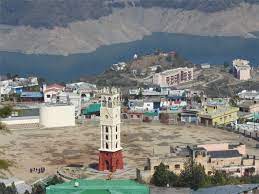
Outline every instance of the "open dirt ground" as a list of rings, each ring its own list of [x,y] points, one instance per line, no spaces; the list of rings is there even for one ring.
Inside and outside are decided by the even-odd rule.
[[[1,172],[0,176],[13,176],[31,183],[36,180],[56,172],[58,167],[64,166],[73,163],[78,163],[86,165],[98,161],[99,135],[100,135],[99,124],[98,123],[89,123],[79,126],[71,128],[44,129],[26,130],[17,130],[10,133],[0,134],[0,158],[12,161],[13,165],[8,172]],[[247,150],[249,154],[254,154],[259,156],[259,151],[254,148],[256,142],[240,136],[237,134],[228,132],[220,129],[197,126],[184,126],[164,125],[157,123],[123,123],[121,132],[123,151],[125,158],[125,163],[130,166],[143,168],[147,157],[152,154],[154,145],[172,145],[172,146],[188,144],[218,143],[223,142],[242,142],[247,144]],[[46,171],[44,174],[30,173],[30,168],[38,168],[45,167]]]

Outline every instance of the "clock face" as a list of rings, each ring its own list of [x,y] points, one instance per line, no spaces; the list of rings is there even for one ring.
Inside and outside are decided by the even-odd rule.
[[[110,117],[106,114],[105,117],[107,119]]]

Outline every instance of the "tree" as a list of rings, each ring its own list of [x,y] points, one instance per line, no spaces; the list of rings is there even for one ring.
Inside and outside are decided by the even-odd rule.
[[[128,107],[129,99],[126,95],[126,97],[124,99],[123,105],[127,107]]]
[[[47,182],[47,186],[53,185],[60,184],[64,183],[63,179],[62,179],[59,177],[55,175],[52,179]]]
[[[227,177],[228,178],[225,172],[224,174],[222,171],[215,171],[213,176],[211,178],[211,183],[214,185],[225,185],[227,181]]]
[[[201,103],[202,101],[200,96],[196,95],[193,97],[193,100],[198,103]]]
[[[161,66],[157,66],[157,68],[155,72],[155,73],[159,73],[163,71],[162,70]]]
[[[4,183],[0,183],[0,194],[18,194],[16,187],[14,184],[13,182],[11,186],[7,186],[6,188],[6,185]]]
[[[160,163],[160,164],[156,169],[154,174],[152,178],[152,183],[157,186],[163,187],[167,186],[168,183],[169,185],[169,176],[170,172],[166,169],[166,166],[162,163]]]
[[[190,159],[189,161],[185,163],[184,168],[179,177],[181,187],[182,186],[188,186],[193,189],[196,190],[200,187],[201,187],[207,184],[207,176],[205,172],[204,166],[203,166],[200,164],[198,164],[194,161]]]
[[[4,106],[4,107],[0,109],[0,116],[1,118],[5,118],[10,116],[12,112],[12,107],[10,106]]]
[[[32,194],[46,194],[46,190],[45,187],[41,186],[43,185],[38,184],[36,185],[34,185],[32,189]]]
[[[172,186],[178,186],[178,176],[173,172],[169,172],[168,177],[169,185]]]

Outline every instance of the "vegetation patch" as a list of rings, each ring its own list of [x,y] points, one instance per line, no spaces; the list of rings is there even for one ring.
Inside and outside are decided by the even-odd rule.
[[[205,173],[205,168],[201,165],[191,160],[186,162],[184,168],[178,176],[173,172],[168,170],[166,166],[162,163],[157,167],[151,181],[151,183],[157,186],[164,187],[188,187],[195,190],[202,187],[209,187],[216,186],[224,185],[255,184],[259,184],[259,176],[254,176],[255,169],[251,167],[251,171],[248,176],[240,177],[234,177],[221,171],[214,171],[210,176]]]
[[[0,170],[8,170],[8,169],[11,165],[11,163],[10,162],[6,160],[0,159]]]

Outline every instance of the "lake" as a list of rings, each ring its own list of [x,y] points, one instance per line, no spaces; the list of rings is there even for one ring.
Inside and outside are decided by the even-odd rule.
[[[22,76],[33,75],[41,76],[49,81],[65,81],[78,80],[81,76],[94,75],[101,73],[108,68],[114,63],[121,61],[126,61],[131,60],[134,54],[143,55],[152,53],[158,48],[165,52],[170,51],[175,51],[187,59],[195,63],[202,63],[221,64],[226,61],[229,62],[236,58],[241,58],[250,60],[253,65],[259,64],[259,38],[253,38],[247,39],[239,37],[218,37],[196,36],[179,34],[159,33],[153,33],[152,35],[144,37],[142,40],[126,43],[116,44],[108,46],[102,46],[95,51],[90,53],[74,54],[67,56],[49,55],[24,54],[12,52],[0,52],[0,74],[10,73]]]

